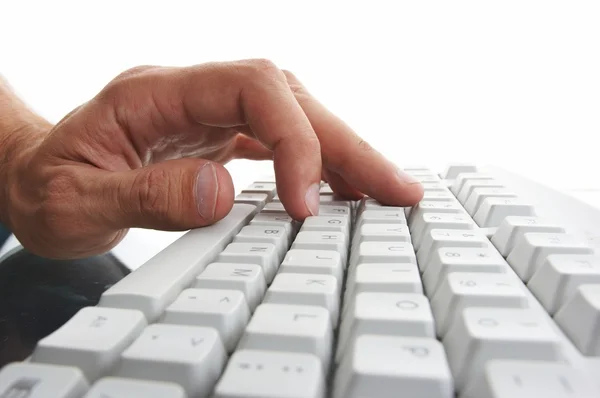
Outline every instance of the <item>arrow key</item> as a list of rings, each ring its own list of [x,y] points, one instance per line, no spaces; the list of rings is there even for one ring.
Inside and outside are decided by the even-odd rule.
[[[237,290],[213,289],[186,289],[180,295],[166,310],[161,320],[162,323],[212,327],[217,330],[228,352],[232,352],[242,334],[244,329],[250,318],[250,311],[242,292]]]
[[[189,397],[203,397],[208,396],[219,378],[226,362],[227,355],[218,333],[214,328],[195,326],[153,324],[148,326],[135,342],[122,353],[119,365],[114,373],[118,377],[175,383],[181,385]]]

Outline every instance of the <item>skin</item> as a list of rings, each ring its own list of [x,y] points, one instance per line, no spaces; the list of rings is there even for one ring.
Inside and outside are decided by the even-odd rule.
[[[225,217],[233,206],[234,190],[231,178],[223,164],[235,158],[262,160],[273,159],[278,193],[288,213],[298,221],[318,213],[318,184],[324,178],[340,196],[355,200],[367,195],[389,205],[409,206],[418,202],[424,194],[421,185],[397,168],[315,99],[291,72],[281,70],[270,61],[258,59],[223,63],[210,63],[180,68],[144,66],[128,70],[117,77],[92,99],[74,110],[54,126],[28,110],[5,85],[0,84],[0,220],[10,228],[25,247],[36,254],[52,258],[78,258],[106,252],[122,240],[129,228],[136,227],[164,230],[185,230],[209,225]]]

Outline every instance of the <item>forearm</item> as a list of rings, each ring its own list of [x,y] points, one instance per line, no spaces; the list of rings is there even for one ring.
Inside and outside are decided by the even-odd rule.
[[[9,224],[7,217],[8,197],[7,189],[11,182],[12,172],[20,159],[37,146],[52,126],[49,122],[33,112],[13,92],[6,81],[0,75],[0,222]]]

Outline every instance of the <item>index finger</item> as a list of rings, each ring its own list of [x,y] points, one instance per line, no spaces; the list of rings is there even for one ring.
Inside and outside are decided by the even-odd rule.
[[[129,130],[129,136],[142,159],[146,158],[149,151],[158,144],[169,142],[169,138],[190,129],[199,124],[226,128],[248,125],[258,140],[273,152],[278,193],[288,213],[296,219],[303,219],[318,212],[319,196],[319,185],[321,178],[321,155],[319,143],[310,122],[295,98],[282,71],[268,60],[249,60],[236,62],[212,63],[183,68],[149,68],[140,72],[125,74],[108,92],[110,97],[119,104],[115,107],[119,124]]]
[[[350,127],[329,111],[312,96],[295,76],[289,72],[285,70],[286,77],[295,94],[297,100],[309,119],[320,141],[324,166],[341,176],[349,184],[363,193],[387,205],[410,206],[415,204],[423,198],[423,188],[419,182],[399,169],[354,132]]]

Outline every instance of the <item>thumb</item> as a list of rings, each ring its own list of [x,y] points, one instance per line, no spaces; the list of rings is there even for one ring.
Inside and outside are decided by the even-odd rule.
[[[201,159],[181,159],[162,162],[131,171],[107,173],[104,192],[108,189],[108,195],[102,195],[108,199],[101,203],[101,213],[108,216],[109,222],[119,229],[134,227],[164,230],[184,230],[212,224],[226,216],[232,208],[234,197],[234,188],[230,174],[222,165]]]

